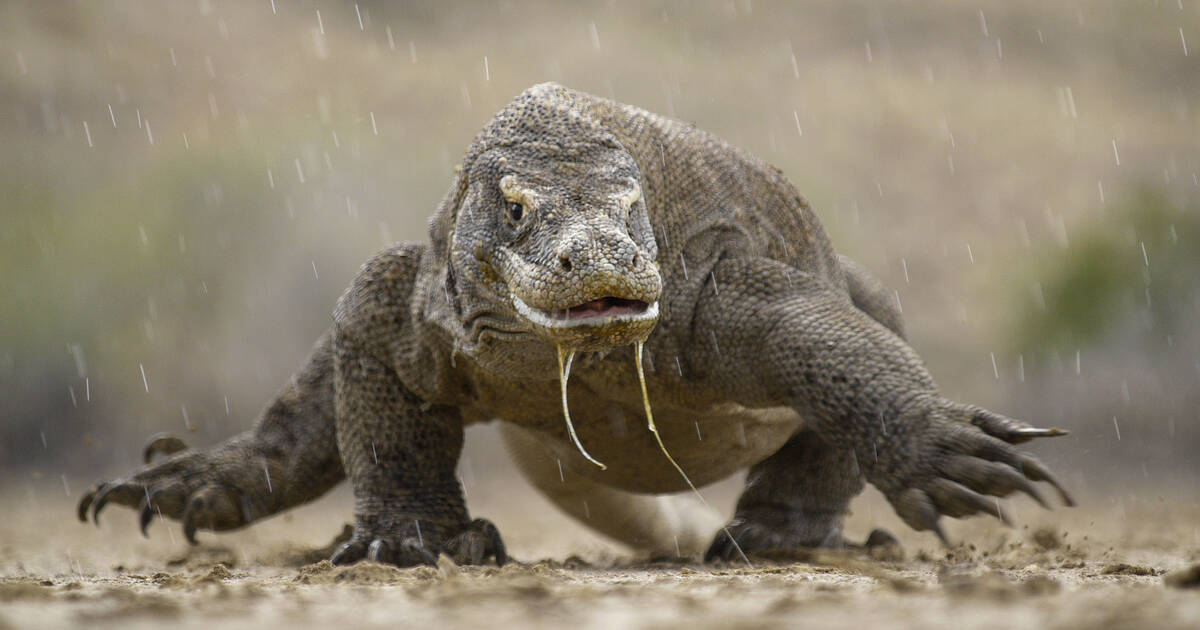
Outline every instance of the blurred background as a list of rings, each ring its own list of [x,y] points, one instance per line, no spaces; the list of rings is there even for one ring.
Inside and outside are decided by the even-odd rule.
[[[780,167],[813,204],[839,250],[861,261],[894,288],[914,343],[949,396],[1073,433],[1034,448],[1072,487],[1123,517],[1129,496],[1200,499],[1200,30],[1198,2],[871,2],[423,3],[188,0],[179,2],[5,2],[0,14],[0,492],[77,498],[95,479],[129,470],[150,433],[170,430],[203,447],[244,429],[302,361],[331,318],[331,307],[362,261],[391,241],[425,239],[425,222],[444,193],[461,152],[493,112],[530,85],[550,80],[694,123]],[[462,470],[473,512],[519,511],[539,500],[514,475],[488,426],[471,428]],[[715,490],[719,506],[731,506],[736,480]]]

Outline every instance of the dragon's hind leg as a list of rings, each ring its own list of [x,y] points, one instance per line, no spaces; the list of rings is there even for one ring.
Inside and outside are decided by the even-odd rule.
[[[853,454],[832,448],[813,431],[802,429],[775,454],[751,468],[747,477],[745,489],[739,499],[733,521],[717,534],[705,556],[706,560],[734,560],[740,557],[738,546],[746,554],[785,554],[799,549],[855,547],[843,539],[842,530],[849,503],[864,488],[864,480]],[[895,538],[882,530],[875,530],[865,544],[869,547],[895,543]]]
[[[195,542],[196,529],[220,531],[240,528],[262,518],[317,498],[345,478],[337,447],[333,410],[333,366],[328,333],[317,344],[307,364],[266,408],[255,427],[207,450],[191,450],[180,439],[161,435],[151,439],[144,452],[145,466],[126,476],[98,484],[83,496],[78,507],[78,517],[86,522],[90,510],[94,522],[108,502],[139,510],[143,534],[155,515],[181,521],[188,541]],[[157,463],[150,463],[155,454],[169,455]]]

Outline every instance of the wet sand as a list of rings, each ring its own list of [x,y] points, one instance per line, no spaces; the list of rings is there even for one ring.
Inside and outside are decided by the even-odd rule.
[[[949,526],[957,545],[947,550],[927,536],[900,529],[877,494],[858,500],[847,530],[853,535],[880,520],[904,543],[903,558],[824,552],[714,566],[683,559],[646,559],[599,540],[522,491],[510,500],[482,499],[505,535],[516,562],[504,567],[458,567],[444,560],[438,568],[403,569],[367,563],[337,568],[320,559],[350,512],[346,492],[247,530],[225,535],[201,534],[202,545],[188,548],[174,524],[153,523],[149,541],[138,534],[133,512],[111,508],[98,528],[74,521],[71,496],[30,489],[5,494],[9,515],[0,526],[0,629],[48,627],[220,627],[461,627],[777,627],[802,623],[820,627],[859,628],[870,625],[923,628],[1004,627],[1096,628],[1100,627],[1200,627],[1200,567],[1200,506],[1192,495],[1114,494],[1086,500],[1082,508],[1044,512],[1014,501],[1020,523],[1012,529],[978,519]]]

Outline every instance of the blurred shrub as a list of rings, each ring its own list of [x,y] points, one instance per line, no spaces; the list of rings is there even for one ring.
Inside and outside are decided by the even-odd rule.
[[[1037,308],[1028,310],[1016,323],[1016,344],[1023,353],[1074,352],[1077,348],[1130,342],[1151,352],[1173,345],[1182,336],[1191,336],[1197,328],[1197,291],[1200,286],[1200,208],[1174,203],[1165,193],[1145,185],[1122,202],[1107,209],[1080,234],[1071,234],[1068,245],[1033,259],[1028,268]]]
[[[156,416],[179,417],[180,402],[193,397],[174,383],[183,380],[174,374],[201,358],[222,313],[245,292],[245,265],[260,265],[282,245],[262,242],[269,226],[283,225],[265,181],[267,162],[251,147],[205,147],[161,153],[153,160],[137,165],[114,163],[74,173],[65,181],[54,165],[65,163],[61,155],[35,155],[31,165],[6,171],[0,178],[5,226],[0,237],[0,268],[7,270],[0,314],[6,333],[0,347],[0,381],[5,421],[0,426],[0,460],[8,467],[44,460],[47,454],[69,459],[99,434],[117,440],[127,431],[142,433],[141,418]],[[151,387],[144,387],[139,370],[148,370]],[[97,431],[96,421],[104,421],[104,431]]]

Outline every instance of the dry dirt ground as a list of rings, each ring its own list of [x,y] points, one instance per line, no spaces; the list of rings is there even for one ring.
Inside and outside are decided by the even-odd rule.
[[[801,624],[833,628],[906,627],[1196,628],[1200,626],[1200,511],[1195,491],[1116,493],[1084,498],[1082,508],[1042,512],[1022,502],[1011,505],[1020,524],[1010,529],[979,519],[949,529],[959,545],[942,549],[929,537],[900,529],[877,494],[858,500],[847,531],[858,536],[876,520],[892,529],[904,543],[903,559],[825,552],[791,558],[756,559],[753,568],[740,564],[709,566],[691,560],[638,558],[589,534],[520,491],[480,500],[501,528],[517,561],[503,568],[429,567],[403,570],[375,564],[335,567],[320,559],[351,510],[346,492],[236,534],[201,534],[201,546],[187,548],[175,524],[153,523],[148,541],[138,535],[134,513],[116,508],[107,511],[99,529],[75,521],[70,497],[44,484],[4,493],[5,517],[0,525],[0,629],[44,627],[257,627],[427,627],[476,629],[486,627],[776,627]]]

